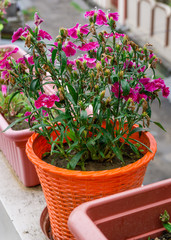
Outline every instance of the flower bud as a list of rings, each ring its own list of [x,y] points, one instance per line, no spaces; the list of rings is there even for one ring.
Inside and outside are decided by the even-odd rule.
[[[83,102],[82,101],[78,101],[80,102],[78,103],[82,110],[85,110],[85,106]]]
[[[105,90],[103,90],[100,94],[100,100],[102,100],[104,98],[105,94]]]
[[[107,98],[105,103],[106,107],[110,107],[111,98],[107,97],[109,98]]]
[[[120,79],[123,79],[124,72],[122,71],[120,71],[119,74],[118,74]]]
[[[96,65],[97,70],[102,70],[102,66],[100,62],[97,62]]]
[[[94,87],[97,92],[99,90],[99,86],[97,85],[94,86]]]
[[[105,75],[105,76],[109,77],[111,74],[111,73],[110,69],[106,69],[104,73]]]
[[[65,38],[68,36],[68,32],[66,28],[60,28],[59,32],[62,37]]]

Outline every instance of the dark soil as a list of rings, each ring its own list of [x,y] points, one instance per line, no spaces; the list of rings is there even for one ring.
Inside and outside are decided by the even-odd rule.
[[[154,239],[150,239],[153,240],[171,240],[171,233],[169,233],[165,232],[161,237],[157,237]]]
[[[95,171],[108,170],[117,168],[125,166],[135,162],[143,156],[142,152],[141,154],[140,152],[140,156],[137,156],[128,145],[125,145],[124,152],[127,153],[123,155],[124,163],[121,161],[116,157],[113,159],[109,161],[101,162],[97,161],[87,160],[85,164],[86,171]],[[67,167],[68,161],[64,158],[58,155],[60,154],[57,153],[55,153],[51,155],[50,154],[46,154],[43,158],[44,161],[57,167],[66,169]],[[76,166],[75,170],[81,170],[81,168],[80,166]]]
[[[25,129],[28,129],[29,127],[28,121],[27,123],[24,119],[23,121],[18,123],[12,127],[12,129],[17,131]],[[9,124],[10,124],[16,120],[20,118],[16,117],[5,117],[5,118],[8,123]]]

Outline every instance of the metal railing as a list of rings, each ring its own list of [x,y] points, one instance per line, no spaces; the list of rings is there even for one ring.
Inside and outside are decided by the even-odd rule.
[[[142,28],[141,27],[141,23],[140,19],[143,14],[145,18],[146,13],[143,9],[143,2],[148,4],[149,5],[150,15],[148,26],[150,26],[149,36],[155,38],[159,40],[163,39],[163,43],[164,47],[168,47],[171,43],[171,39],[169,39],[170,35],[170,31],[171,11],[171,7],[165,4],[155,2],[154,0],[136,0],[136,6],[134,6],[135,10],[133,11],[136,17],[136,21],[135,26],[138,29]],[[131,4],[131,0],[123,0],[124,10],[124,23],[129,23],[129,18],[130,16],[128,10],[129,12],[129,4]],[[159,21],[161,20],[158,18],[159,12],[163,21],[159,22]],[[161,27],[158,31],[157,29],[158,25],[158,23],[160,23],[160,27]],[[132,11],[131,14],[132,16]]]

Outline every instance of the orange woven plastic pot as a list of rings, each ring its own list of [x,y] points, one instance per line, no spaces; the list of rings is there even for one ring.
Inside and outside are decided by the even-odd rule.
[[[69,240],[74,239],[67,226],[68,217],[73,209],[82,203],[95,199],[110,195],[130,189],[132,189],[141,186],[143,181],[147,166],[150,160],[152,160],[156,152],[157,148],[156,142],[152,135],[148,132],[142,133],[140,139],[138,133],[134,134],[134,138],[146,144],[153,152],[146,151],[145,155],[135,163],[128,165],[124,167],[111,170],[97,171],[87,171],[85,172],[81,171],[69,170],[56,167],[41,160],[42,154],[50,150],[50,146],[44,137],[34,133],[29,139],[26,146],[26,152],[28,157],[35,166],[40,180],[47,204],[52,231],[52,233],[54,240]]]

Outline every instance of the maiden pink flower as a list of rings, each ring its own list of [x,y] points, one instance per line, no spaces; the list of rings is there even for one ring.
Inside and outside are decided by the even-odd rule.
[[[25,64],[25,59],[23,58],[18,58],[16,61],[16,63],[20,63]]]
[[[113,37],[114,34],[112,33],[108,34],[110,33],[104,32],[105,39],[106,38]]]
[[[55,95],[56,94],[50,95],[42,94],[35,102],[35,106],[37,109],[43,107],[52,108],[55,102],[59,102],[60,101],[59,97]]]
[[[45,39],[52,40],[52,36],[48,33],[45,31],[41,29],[40,28],[38,35],[38,37],[42,37],[40,38]]]
[[[15,32],[14,33],[12,37],[12,43],[13,43],[21,37],[25,30],[24,30],[21,28],[20,28]]]
[[[27,113],[26,111],[24,116],[28,116],[29,117],[32,113],[27,111]],[[32,122],[36,120],[35,116],[32,116],[30,119],[31,123]],[[26,121],[27,122],[28,122],[28,118],[24,120]]]
[[[5,70],[1,72],[1,79],[6,80],[8,80],[9,76],[9,72],[6,70]]]
[[[125,35],[126,34],[121,34],[116,32],[115,35],[116,38],[124,37]]]
[[[11,69],[11,66],[8,60],[6,60],[0,64],[0,69]]]
[[[89,17],[93,17],[96,12],[97,11],[93,10],[91,11],[87,11],[84,16],[85,16],[85,18]]]
[[[15,49],[9,52],[6,52],[3,59],[1,61],[0,59],[0,64],[4,63],[7,59],[8,57],[17,52],[18,52],[19,48],[16,47]]]
[[[83,57],[84,61],[86,61],[87,66],[90,68],[94,68],[96,65],[96,59],[94,58],[90,58],[86,56],[88,55],[84,55]]]
[[[111,17],[114,21],[118,21],[119,17],[119,15],[116,11],[115,13],[109,13],[108,16],[109,20]]]
[[[78,49],[82,51],[89,51],[95,49],[99,47],[99,43],[97,42],[90,42],[88,43],[82,44],[82,46],[79,46]]]
[[[163,97],[167,98],[169,96],[170,92],[169,87],[166,87],[166,86],[162,89],[162,93]]]
[[[34,16],[34,20],[35,20],[34,24],[38,27],[43,21],[43,19],[42,19],[38,16],[37,11]]]
[[[116,82],[112,85],[111,90],[114,94],[116,98],[117,97],[118,99],[119,95],[119,90],[120,92],[120,98],[124,97],[122,96],[123,92],[122,88],[121,87],[120,85],[119,87],[119,82]]]
[[[107,24],[107,20],[106,15],[100,8],[97,13],[96,22],[97,25],[106,25]]]
[[[78,37],[79,30],[82,34],[86,34],[89,33],[89,29],[87,28],[88,26],[88,24],[82,25],[84,26],[79,26],[79,23],[77,23],[75,27],[68,29],[68,35],[75,39],[79,38]]]
[[[34,65],[33,56],[29,56],[31,57],[27,57],[29,58],[27,59],[29,64],[32,65]]]
[[[65,53],[67,57],[74,56],[76,53],[77,46],[73,43],[69,41],[70,42],[66,42],[68,43],[62,47],[62,49]]]
[[[7,94],[7,86],[5,85],[1,85],[1,89],[3,96],[6,96]]]

